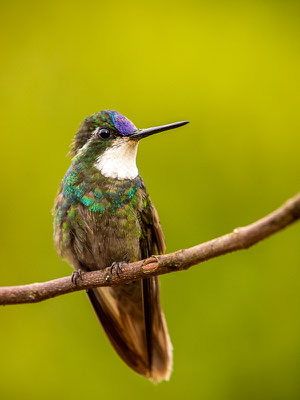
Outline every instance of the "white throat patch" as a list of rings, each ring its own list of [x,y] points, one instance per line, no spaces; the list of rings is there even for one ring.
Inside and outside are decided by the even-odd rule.
[[[114,178],[121,180],[128,179],[135,179],[138,175],[138,170],[136,164],[136,159],[138,143],[139,142],[131,140],[128,138],[117,138],[115,142],[111,147],[106,149],[102,155],[98,157],[97,161],[94,165],[105,177]]]

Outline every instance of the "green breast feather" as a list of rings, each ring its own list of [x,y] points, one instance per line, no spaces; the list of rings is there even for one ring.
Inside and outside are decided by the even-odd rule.
[[[147,207],[148,199],[142,179],[139,176],[133,180],[119,180],[103,177],[101,173],[95,169],[90,169],[88,176],[83,171],[78,164],[72,164],[61,183],[57,202],[54,209],[54,223],[55,235],[59,230],[61,234],[61,238],[60,247],[66,247],[70,239],[70,230],[83,225],[82,216],[78,209],[83,206],[88,210],[91,217],[101,223],[105,223],[106,220],[113,218],[117,222],[126,220],[128,224],[128,228],[133,228],[135,222],[137,218],[140,220],[140,211]],[[138,234],[143,234],[142,229]]]

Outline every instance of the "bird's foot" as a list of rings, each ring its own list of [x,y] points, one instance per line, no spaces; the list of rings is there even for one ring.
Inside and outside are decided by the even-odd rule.
[[[123,261],[119,262],[113,262],[110,268],[110,272],[112,276],[113,272],[114,270],[119,278],[120,276],[121,271],[122,273],[122,268],[124,264],[127,264],[127,262]]]
[[[71,280],[74,285],[77,285],[77,281],[78,279],[82,280],[82,273],[81,269],[78,269],[73,272],[71,276]]]

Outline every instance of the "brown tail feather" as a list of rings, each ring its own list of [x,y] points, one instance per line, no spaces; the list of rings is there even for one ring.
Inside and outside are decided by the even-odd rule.
[[[119,355],[123,360],[129,366],[136,372],[156,382],[158,382],[164,379],[168,380],[170,376],[172,368],[172,348],[163,312],[160,305],[159,292],[159,286],[158,277],[148,279],[117,287],[108,287],[89,290],[87,292],[88,296],[108,338]]]

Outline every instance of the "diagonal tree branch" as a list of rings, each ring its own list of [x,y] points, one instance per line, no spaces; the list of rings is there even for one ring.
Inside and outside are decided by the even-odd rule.
[[[57,279],[41,283],[36,283],[18,286],[0,287],[0,305],[31,303],[39,302],[50,298],[80,290],[84,290],[95,287],[106,286],[114,286],[121,285],[127,282],[149,277],[187,269],[192,266],[208,260],[237,250],[246,249],[273,234],[283,229],[300,218],[300,192],[296,196],[290,199],[278,209],[261,219],[247,226],[235,229],[233,232],[190,248],[159,256],[153,256],[145,260],[131,263],[123,266],[120,278],[116,273],[110,274],[110,268],[84,273],[82,275],[82,279],[77,279],[76,286],[72,281],[70,276]]]

